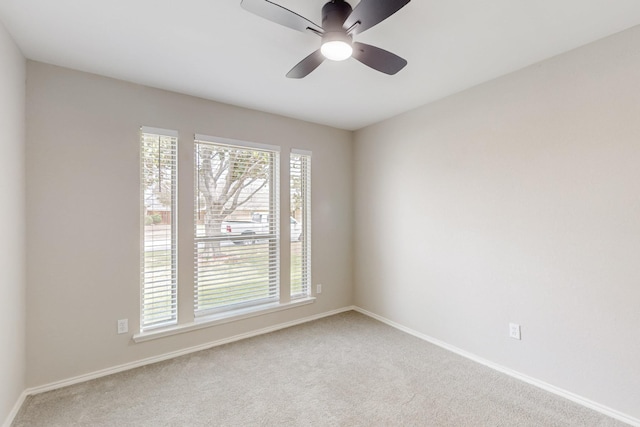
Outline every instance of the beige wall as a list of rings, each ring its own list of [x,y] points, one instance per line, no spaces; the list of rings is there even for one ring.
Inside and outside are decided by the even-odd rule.
[[[25,244],[24,240],[25,226],[25,163],[24,159],[25,141],[24,133],[25,123],[25,59],[0,22],[0,130],[2,134],[0,138],[0,247],[0,333],[0,425],[7,418],[25,387],[25,309]]]
[[[28,332],[27,386],[33,387],[205,343],[281,323],[345,307],[352,303],[352,218],[351,133],[269,114],[249,110],[29,61],[27,67],[27,176]],[[188,254],[193,249],[188,237],[192,234],[193,179],[189,165],[192,160],[194,133],[279,145],[283,148],[282,164],[286,166],[290,147],[313,151],[313,283],[323,283],[323,293],[310,305],[134,345],[130,335],[116,335],[116,319],[128,318],[131,332],[137,331],[139,319],[139,129],[141,125],[174,129],[180,132],[179,201],[183,213],[179,218],[180,250]],[[192,262],[187,255],[180,258],[180,286],[192,286]],[[190,301],[180,301],[183,314],[189,314]]]
[[[640,26],[357,132],[355,138],[355,301],[358,306],[478,356],[638,418],[640,414],[640,58]],[[522,342],[508,338],[508,322],[522,324]]]

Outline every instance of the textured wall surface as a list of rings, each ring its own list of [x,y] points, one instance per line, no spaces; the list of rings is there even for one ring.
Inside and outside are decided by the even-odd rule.
[[[27,65],[27,110],[29,117],[27,128],[28,314],[28,386],[33,387],[211,342],[255,330],[344,307],[352,303],[352,176],[351,171],[352,133],[255,111],[248,110],[30,61]],[[179,287],[193,286],[192,244],[189,238],[193,233],[193,176],[190,164],[193,160],[193,137],[195,133],[281,146],[281,166],[286,168],[290,147],[312,150],[313,282],[323,284],[323,292],[313,304],[138,344],[131,342],[132,334],[116,335],[116,320],[128,318],[130,332],[137,332],[139,319],[139,251],[140,247],[139,158],[139,126],[150,126],[177,130],[179,134],[179,236],[179,250],[188,256],[179,256]],[[191,300],[180,298],[181,321],[189,321]]]
[[[0,291],[0,356],[0,424],[6,419],[25,387],[25,366],[26,360],[25,329],[25,169],[25,59],[0,22],[0,129],[2,133],[0,140]]]
[[[640,27],[635,28],[356,132],[354,149],[356,239],[355,301],[358,306],[483,358],[630,415],[640,417],[640,301],[640,121],[637,116],[640,109]],[[522,342],[508,338],[508,322],[522,324]]]

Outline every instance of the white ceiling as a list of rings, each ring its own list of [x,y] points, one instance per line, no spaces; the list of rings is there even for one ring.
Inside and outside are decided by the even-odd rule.
[[[394,52],[408,61],[408,66],[393,77],[371,70],[353,59],[339,63],[326,61],[305,79],[286,79],[287,71],[319,46],[319,37],[294,31],[251,14],[240,7],[240,0],[118,0],[98,1],[76,0],[0,0],[0,18],[27,58],[151,86],[345,129],[355,130],[633,26],[640,23],[640,0],[414,0],[386,21],[357,36],[357,40]],[[320,11],[325,0],[274,0],[320,25]],[[358,0],[349,0],[354,7]]]

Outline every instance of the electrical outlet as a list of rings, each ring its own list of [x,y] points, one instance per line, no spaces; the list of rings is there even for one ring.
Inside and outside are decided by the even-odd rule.
[[[123,334],[128,332],[128,319],[121,319],[117,321],[117,333],[119,334]]]
[[[514,339],[519,340],[521,340],[521,328],[519,324],[511,323],[509,325],[509,336]]]
[[[322,284],[317,284],[316,287],[316,294],[321,294],[322,292]]]

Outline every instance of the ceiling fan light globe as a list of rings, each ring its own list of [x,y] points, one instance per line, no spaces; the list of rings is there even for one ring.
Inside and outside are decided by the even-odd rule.
[[[353,51],[352,44],[352,39],[346,32],[341,30],[342,31],[330,31],[324,34],[322,39],[321,52],[324,57],[330,60],[337,61],[345,60],[352,56]]]
[[[342,61],[347,59],[352,56],[353,50],[351,45],[343,41],[337,40],[332,41],[328,41],[322,44],[321,49],[322,54],[329,60],[338,61]]]

